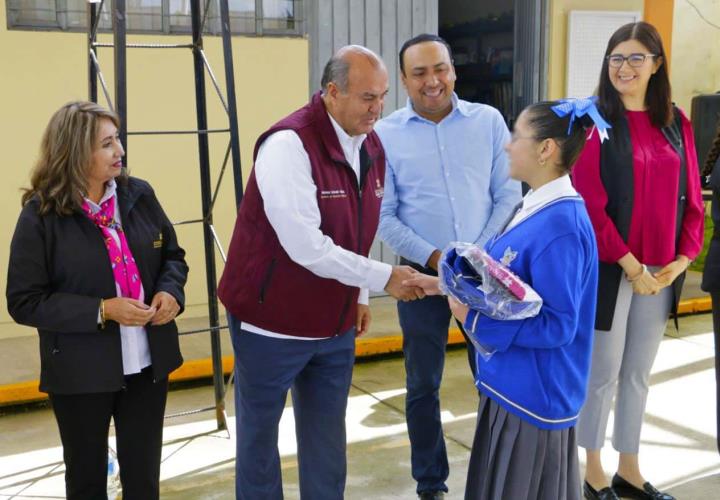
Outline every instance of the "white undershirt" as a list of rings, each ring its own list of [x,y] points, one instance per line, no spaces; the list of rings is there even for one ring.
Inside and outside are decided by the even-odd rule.
[[[346,285],[361,288],[358,303],[368,304],[369,290],[382,291],[389,280],[392,269],[391,265],[369,259],[339,246],[320,230],[321,216],[316,197],[317,188],[313,180],[310,159],[299,136],[293,130],[281,130],[270,135],[260,146],[254,168],[257,185],[263,201],[265,213],[283,248],[291,260],[323,278],[334,279]],[[347,161],[352,167],[359,181],[360,175],[360,148],[367,135],[349,136],[328,113]],[[271,337],[316,340],[266,330],[243,321],[240,327],[247,331]]]
[[[120,325],[121,345],[122,351],[123,371],[124,375],[129,375],[138,373],[144,368],[152,364],[146,329],[141,326],[128,326]],[[85,197],[92,212],[95,213],[100,210],[100,204],[115,196],[115,203],[114,218],[117,223],[121,224],[120,212],[116,194],[116,184],[114,180],[110,180],[106,185],[106,190],[98,205],[91,200]],[[118,246],[120,241],[116,230],[112,228],[107,228]],[[140,295],[138,300],[144,302],[144,288],[140,282]],[[116,282],[116,296],[122,297],[119,285]]]
[[[520,209],[506,227],[504,231],[508,230],[530,216],[549,203],[563,197],[579,196],[577,192],[572,185],[569,175],[564,175],[559,178],[545,184],[535,191],[531,190],[526,194],[522,201],[522,205]]]

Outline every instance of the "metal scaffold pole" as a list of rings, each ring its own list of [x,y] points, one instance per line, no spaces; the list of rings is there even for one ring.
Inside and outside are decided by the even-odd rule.
[[[215,410],[218,431],[227,429],[225,406],[226,387],[224,383],[220,331],[227,327],[220,324],[215,251],[219,252],[223,260],[227,259],[213,225],[213,211],[228,161],[232,162],[236,206],[240,203],[243,194],[231,36],[228,5],[224,0],[219,1],[226,89],[224,97],[203,48],[203,33],[209,10],[211,0],[190,0],[190,10],[192,29],[192,44],[128,44],[126,38],[126,0],[111,0],[113,43],[98,43],[97,36],[105,1],[88,3],[87,19],[88,23],[88,94],[91,101],[98,102],[98,81],[108,105],[121,117],[120,138],[128,151],[127,137],[139,135],[196,135],[198,143],[198,164],[200,179],[202,217],[174,223],[178,225],[201,223],[203,227],[204,252],[208,303],[208,327],[180,332],[180,336],[209,332],[213,373],[214,405],[184,412],[180,415]],[[128,130],[127,95],[127,49],[143,49],[158,49],[177,48],[192,49],[195,86],[195,101],[197,130]],[[207,71],[227,115],[227,127],[210,129],[208,123],[205,71]],[[214,189],[212,185],[212,173],[210,157],[209,134],[229,133],[229,140]],[[114,56],[114,95],[112,99],[100,67],[97,48],[112,47]]]

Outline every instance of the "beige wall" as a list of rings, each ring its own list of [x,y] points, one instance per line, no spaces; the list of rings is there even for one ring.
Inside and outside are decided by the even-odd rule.
[[[575,10],[638,11],[643,12],[643,0],[549,0],[549,25],[548,90],[548,99],[555,99],[565,97],[566,83],[567,31],[568,16],[570,11]]]
[[[674,101],[689,113],[692,96],[720,91],[720,29],[711,26],[700,17],[697,12],[684,0],[675,0],[672,48],[672,63],[671,79]],[[693,3],[707,19],[715,24],[720,26],[720,0],[694,0]]]
[[[6,27],[5,3],[0,3],[0,60],[3,68],[0,75],[0,149],[2,153],[3,181],[0,185],[0,284],[3,292],[0,298],[0,338],[31,334],[33,330],[15,325],[7,313],[4,294],[10,241],[19,210],[20,187],[26,186],[42,132],[52,112],[69,100],[87,98],[86,41],[84,34],[48,32],[8,31]],[[308,44],[306,39],[235,37],[233,45],[243,169],[246,178],[251,166],[252,145],[258,134],[279,118],[306,102],[308,94]],[[138,130],[195,128],[194,80],[190,50],[141,50],[128,52],[128,129]],[[129,166],[132,174],[150,180],[172,221],[201,217],[196,139],[192,136],[167,137],[130,137],[128,147]],[[180,243],[186,248],[191,271],[187,292],[188,316],[206,314],[206,294],[202,232],[199,225],[178,228]],[[216,228],[225,247],[229,242],[235,215],[231,174],[228,170],[215,213]],[[224,128],[227,123],[220,103],[207,79],[210,128]],[[206,53],[218,77],[224,81],[220,38],[210,37],[205,40]],[[227,135],[211,137],[211,158],[214,184],[227,144]],[[135,36],[131,39],[138,42],[187,43],[190,36],[184,37]],[[101,63],[107,79],[112,82],[112,52],[102,48]],[[219,273],[223,267],[218,256]]]

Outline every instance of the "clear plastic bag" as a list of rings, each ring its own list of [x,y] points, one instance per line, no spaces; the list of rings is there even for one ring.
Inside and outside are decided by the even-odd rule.
[[[519,278],[506,266],[494,259],[478,245],[469,243],[453,242],[442,253],[439,268],[439,287],[444,294],[451,296],[473,309],[496,320],[518,320],[537,316],[542,306],[542,299],[535,290]],[[472,333],[467,332],[477,351],[487,360],[494,352],[479,342]]]
[[[119,474],[119,466],[116,453],[109,445],[108,448],[107,480],[107,495],[109,500],[114,500],[119,496],[121,488]]]

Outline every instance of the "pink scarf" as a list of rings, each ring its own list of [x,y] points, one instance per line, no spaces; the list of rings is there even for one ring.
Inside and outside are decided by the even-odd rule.
[[[139,299],[142,286],[137,266],[128,245],[126,237],[119,223],[114,220],[115,208],[115,195],[100,205],[100,209],[97,213],[93,213],[87,201],[83,202],[82,209],[101,231],[103,235],[106,248],[108,252],[115,281],[120,290],[122,297]],[[119,245],[113,237],[109,229],[115,229],[119,240]]]

